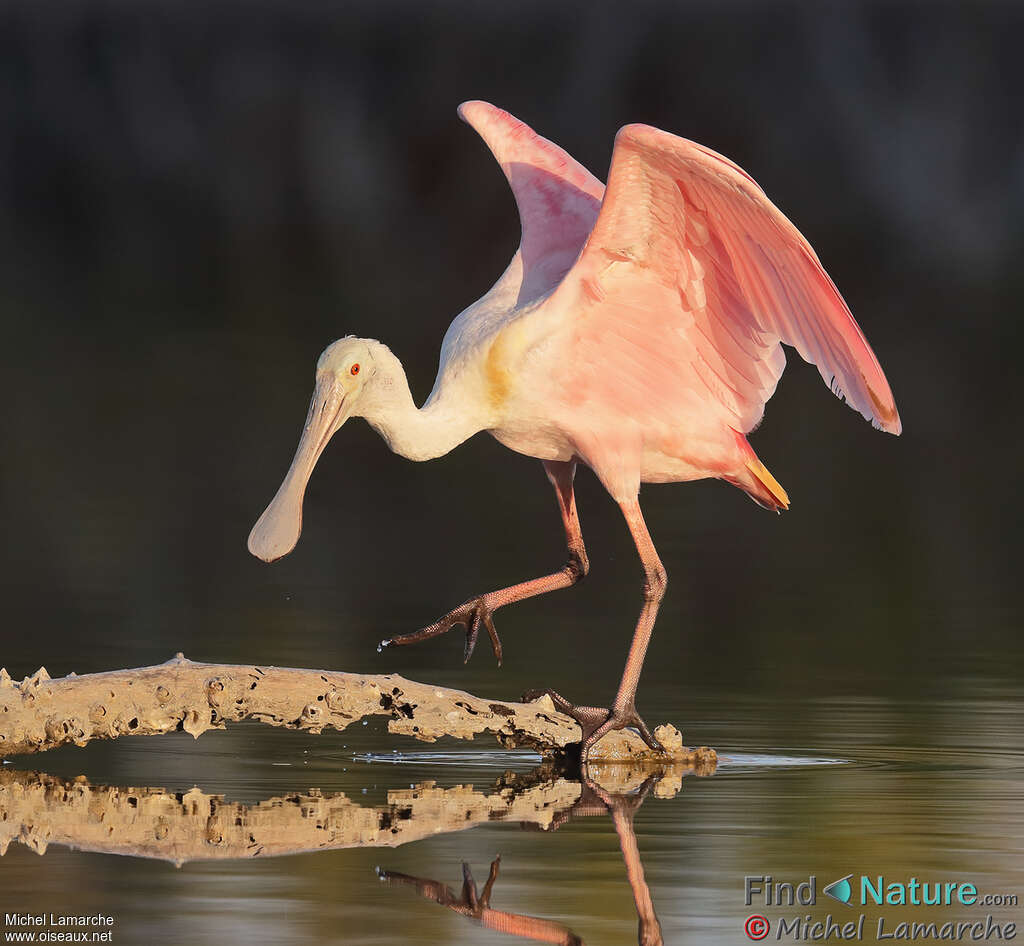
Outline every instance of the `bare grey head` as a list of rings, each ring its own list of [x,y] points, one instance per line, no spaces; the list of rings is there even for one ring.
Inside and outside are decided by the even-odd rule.
[[[408,392],[408,385],[395,385],[397,376],[404,378],[400,363],[387,347],[375,340],[347,336],[334,342],[324,350],[317,362],[315,388],[300,441],[290,468],[276,494],[253,528],[248,539],[248,549],[255,556],[267,562],[281,558],[294,548],[301,534],[303,497],[316,462],[331,438],[351,416],[362,416],[372,419],[387,408],[402,387]]]

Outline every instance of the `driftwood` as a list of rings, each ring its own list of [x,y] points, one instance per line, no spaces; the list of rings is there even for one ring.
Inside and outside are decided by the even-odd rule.
[[[199,663],[178,655],[164,664],[149,667],[51,679],[44,667],[18,683],[0,669],[0,758],[46,751],[68,743],[83,746],[93,739],[110,739],[125,735],[150,735],[183,730],[197,737],[207,730],[225,728],[228,721],[252,720],[318,734],[326,728],[342,729],[371,715],[389,716],[388,731],[431,743],[443,736],[472,740],[477,734],[490,733],[506,748],[530,748],[548,756],[562,754],[581,739],[581,729],[573,719],[557,711],[547,695],[529,703],[483,699],[461,691],[414,682],[397,675],[365,675],[304,669]],[[591,750],[590,761],[652,758],[704,765],[714,762],[713,749],[687,750],[674,727],[660,727],[656,732],[668,751],[666,757],[653,754],[632,731],[612,733]]]

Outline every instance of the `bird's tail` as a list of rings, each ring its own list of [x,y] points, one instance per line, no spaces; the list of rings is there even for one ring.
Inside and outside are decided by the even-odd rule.
[[[737,474],[726,479],[745,491],[757,503],[768,510],[779,511],[789,508],[789,499],[785,490],[756,455],[743,434],[734,431],[741,456],[742,465]]]

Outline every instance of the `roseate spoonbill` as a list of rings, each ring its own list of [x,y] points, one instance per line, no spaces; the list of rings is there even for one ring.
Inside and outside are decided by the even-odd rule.
[[[589,570],[572,488],[577,461],[590,467],[622,509],[644,569],[643,604],[619,688],[610,708],[576,707],[552,692],[556,704],[582,725],[582,757],[609,730],[634,725],[652,749],[660,747],[635,709],[635,693],[667,578],[637,502],[641,483],[719,478],[744,490],[757,504],[776,511],[788,508],[788,495],[755,454],[744,435],[756,426],[785,366],[784,342],[817,366],[831,389],[880,429],[897,435],[902,427],[887,380],[859,326],[807,241],[742,168],[706,147],[642,124],[625,125],[616,136],[607,188],[569,155],[509,114],[485,102],[467,102],[458,111],[490,147],[510,183],[521,217],[522,241],[507,270],[488,293],[455,318],[443,339],[436,385],[422,408],[416,408],[400,361],[379,341],[347,337],[328,345],[316,365],[316,387],[298,450],[283,483],[249,536],[249,551],[268,562],[287,554],[299,540],[303,493],[314,465],[331,436],[352,416],[363,416],[397,454],[420,461],[441,456],[477,432],[486,431],[514,451],[541,459],[555,491],[566,533],[568,563],[549,575],[472,598],[420,631],[381,644],[411,644],[465,625],[467,661],[484,627],[500,662],[501,645],[491,617],[495,609],[577,583]]]

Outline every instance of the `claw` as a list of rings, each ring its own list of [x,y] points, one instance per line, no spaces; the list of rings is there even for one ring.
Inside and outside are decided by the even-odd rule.
[[[499,668],[502,663],[503,649],[492,620],[490,610],[485,608],[484,604],[478,604],[473,610],[470,618],[465,622],[466,628],[466,642],[464,652],[464,664],[468,662],[475,648],[479,636],[480,626],[482,622],[488,632]]]
[[[521,698],[522,702],[531,702],[545,695],[549,696],[557,710],[573,718],[580,726],[582,731],[581,746],[582,758],[585,762],[589,750],[605,735],[610,731],[634,726],[643,740],[653,750],[664,753],[665,749],[653,735],[634,707],[618,712],[596,707],[576,706],[551,689],[541,688],[528,690]]]
[[[491,609],[485,602],[485,597],[481,596],[466,602],[434,623],[416,632],[381,641],[377,648],[379,654],[388,646],[400,646],[419,642],[446,633],[457,626],[466,626],[466,640],[464,650],[464,662],[468,662],[475,648],[479,635],[481,624],[486,627],[499,666],[501,666],[503,655],[502,645],[493,623]]]
[[[468,662],[475,648],[479,633],[479,619],[478,615],[475,611],[473,617],[465,622],[466,630],[466,639],[464,651],[464,665]]]
[[[632,719],[625,724],[635,726],[644,742],[652,749],[658,752],[665,753],[665,749],[660,742],[650,731],[645,722],[634,710],[632,714]]]
[[[582,751],[585,759],[590,749],[608,732],[629,727],[634,727],[647,746],[656,752],[664,754],[666,751],[660,741],[655,738],[643,720],[632,705],[626,709],[618,712],[613,710],[609,712],[605,720],[600,725],[584,738]]]
[[[492,648],[495,655],[498,667],[502,667],[503,651],[501,642],[493,623],[490,610],[486,610],[483,615],[483,619],[489,635],[492,644]]]

